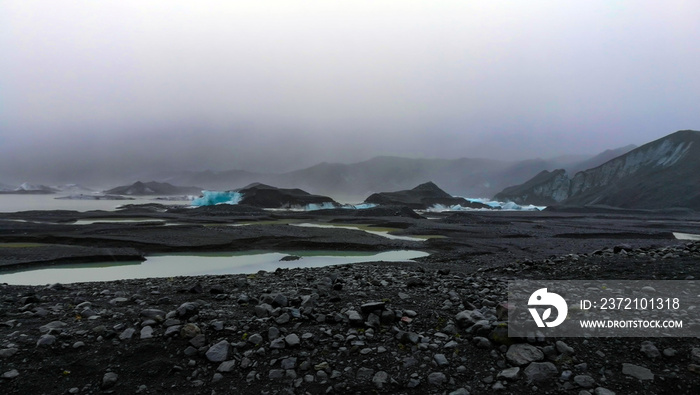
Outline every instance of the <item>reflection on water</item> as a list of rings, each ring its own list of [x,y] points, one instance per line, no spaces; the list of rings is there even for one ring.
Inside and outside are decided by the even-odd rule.
[[[700,235],[696,234],[689,234],[685,233],[673,232],[674,237],[679,240],[683,240],[700,241]]]
[[[0,271],[0,283],[7,283],[17,285],[43,285],[53,283],[67,283],[101,281],[111,281],[123,279],[231,274],[254,273],[261,270],[272,271],[278,268],[318,267],[341,264],[377,261],[405,261],[429,255],[423,251],[401,250],[377,253],[345,251],[299,251],[277,252],[253,251],[230,253],[187,253],[149,256],[145,262],[109,262],[44,266],[25,270],[9,271]],[[288,255],[296,255],[303,258],[297,260],[280,262],[280,259]]]

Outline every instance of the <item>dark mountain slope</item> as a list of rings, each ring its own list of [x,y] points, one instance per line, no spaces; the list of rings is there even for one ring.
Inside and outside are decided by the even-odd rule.
[[[316,204],[321,205],[326,204],[338,206],[337,202],[327,196],[313,195],[307,192],[297,188],[289,189],[278,188],[260,183],[254,183],[238,190],[243,196],[239,204],[244,205],[263,208],[288,208],[296,206],[305,206],[311,204]]]
[[[138,181],[130,185],[122,186],[105,191],[106,194],[127,195],[133,196],[144,195],[178,195],[199,194],[202,189],[197,187],[183,187],[177,186],[167,183],[161,183],[153,181],[145,183]]]
[[[700,132],[687,130],[677,132],[644,145],[594,168],[579,172],[571,179],[562,170],[537,176],[524,184],[508,188],[496,195],[496,199],[512,200],[520,204],[547,200],[554,203],[577,206],[592,205],[604,205],[623,208],[652,209],[679,207],[700,210]]]
[[[470,202],[463,198],[454,197],[445,192],[432,182],[428,182],[420,185],[410,190],[405,190],[393,192],[382,192],[373,194],[366,199],[364,203],[370,203],[384,205],[406,206],[412,209],[426,209],[438,204],[447,206],[460,205],[464,207],[481,208],[490,208],[483,204]]]

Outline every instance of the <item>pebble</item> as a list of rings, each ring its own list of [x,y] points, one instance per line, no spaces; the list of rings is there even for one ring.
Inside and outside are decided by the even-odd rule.
[[[657,358],[661,356],[661,354],[657,347],[650,341],[645,341],[641,343],[641,352],[647,356],[649,358],[653,359]]]
[[[433,372],[428,375],[428,383],[435,386],[440,386],[444,384],[447,380],[447,378],[445,374],[441,372]]]
[[[46,334],[41,336],[38,340],[36,344],[38,346],[50,346],[56,343],[56,336]]]
[[[595,385],[595,379],[592,377],[588,375],[575,375],[573,381],[578,385],[583,388],[593,388]]]
[[[154,331],[152,327],[150,326],[146,326],[142,328],[140,332],[140,339],[148,339],[153,338],[153,333]]]
[[[631,376],[640,380],[654,380],[654,374],[647,368],[632,364],[627,363],[623,363],[622,373],[626,375]]]
[[[228,357],[229,353],[230,343],[225,340],[221,340],[221,341],[212,346],[207,350],[205,355],[208,360],[212,362],[221,362],[225,361]]]
[[[513,367],[501,371],[497,376],[497,379],[516,380],[520,372],[521,368],[519,367]]]
[[[526,343],[517,343],[519,344],[514,344],[509,347],[506,356],[507,360],[512,364],[518,366],[523,366],[535,361],[540,361],[545,358],[543,352],[536,347]]]
[[[113,372],[109,372],[104,374],[102,381],[101,387],[104,391],[104,389],[108,389],[112,387],[116,384],[118,380],[118,375]]]
[[[549,362],[532,362],[525,368],[524,373],[529,382],[537,383],[549,380],[557,376],[558,372],[557,368],[553,363]]]
[[[3,373],[1,377],[4,379],[12,380],[19,376],[21,374],[15,369],[13,369],[9,371]]]

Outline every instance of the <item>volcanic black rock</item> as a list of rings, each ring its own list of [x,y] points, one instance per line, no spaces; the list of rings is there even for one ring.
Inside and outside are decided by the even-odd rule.
[[[259,183],[255,183],[238,190],[244,196],[239,203],[245,205],[264,208],[291,208],[297,206],[305,206],[310,204],[340,206],[340,205],[328,196],[314,195],[300,189],[287,189],[279,188]]]
[[[426,209],[436,205],[452,206],[457,205],[473,208],[489,208],[489,206],[479,203],[470,202],[464,198],[454,197],[441,189],[432,182],[427,182],[412,189],[393,192],[382,192],[373,194],[366,199],[364,203],[369,203],[381,205],[401,205],[406,206],[412,209]]]

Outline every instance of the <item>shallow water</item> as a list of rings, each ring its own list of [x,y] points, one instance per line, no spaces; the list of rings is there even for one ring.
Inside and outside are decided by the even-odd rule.
[[[133,200],[105,200],[57,199],[57,197],[66,196],[66,194],[48,194],[44,195],[20,194],[0,194],[0,212],[14,212],[36,210],[71,210],[83,212],[87,211],[98,210],[112,211],[123,205],[130,204],[136,204],[159,203],[166,205],[189,205],[190,201],[174,201],[156,200],[154,196],[149,196],[137,197]]]
[[[425,241],[426,237],[412,236],[406,236],[394,235],[389,232],[393,231],[397,231],[400,229],[392,228],[380,228],[377,230],[370,230],[376,228],[371,228],[366,225],[345,225],[341,224],[335,225],[324,224],[308,223],[299,223],[297,224],[289,224],[292,225],[302,227],[331,228],[339,228],[354,229],[381,236],[389,239],[413,241]]]
[[[261,270],[272,271],[281,268],[319,267],[342,264],[377,261],[406,261],[429,255],[425,252],[412,250],[399,250],[378,253],[370,252],[336,251],[300,251],[278,252],[258,251],[218,253],[186,253],[149,256],[145,262],[109,262],[53,265],[21,270],[0,272],[0,282],[16,285],[43,285],[53,283],[65,283],[104,281],[144,278],[254,273]],[[296,255],[303,258],[293,261],[279,261],[287,255]]]

